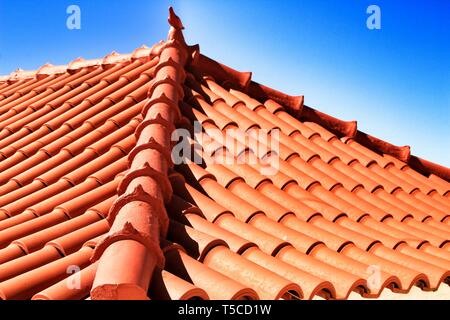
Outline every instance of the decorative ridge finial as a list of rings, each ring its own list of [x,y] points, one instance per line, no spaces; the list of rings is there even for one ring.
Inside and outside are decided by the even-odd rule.
[[[191,46],[187,45],[184,37],[183,32],[184,27],[182,22],[180,18],[176,14],[172,6],[169,6],[169,14],[168,21],[170,25],[170,29],[168,33],[168,37],[167,38],[168,42],[173,42],[178,44],[180,49],[187,58],[186,64],[190,64],[193,61],[199,59],[199,45],[195,45]]]
[[[169,14],[168,21],[170,25],[174,28],[178,30],[183,30],[184,28],[184,27],[181,20],[175,13],[173,7],[170,6],[169,9]]]
[[[169,14],[168,21],[170,25],[170,29],[168,35],[168,40],[173,40],[177,41],[181,44],[186,47],[188,45],[186,45],[182,30],[184,29],[184,27],[182,23],[180,18],[176,15],[172,7],[169,7]]]

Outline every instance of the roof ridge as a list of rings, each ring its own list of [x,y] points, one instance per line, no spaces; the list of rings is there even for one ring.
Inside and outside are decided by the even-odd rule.
[[[31,79],[35,77],[47,76],[51,75],[60,74],[67,72],[74,72],[83,68],[114,64],[123,62],[127,62],[146,57],[155,55],[155,50],[162,44],[159,42],[150,47],[146,46],[145,44],[130,53],[121,54],[113,51],[102,58],[94,59],[89,59],[87,60],[81,57],[75,59],[66,64],[60,65],[54,65],[48,62],[35,70],[24,70],[19,68],[7,75],[0,75],[0,82],[15,82],[15,81]]]
[[[92,261],[100,261],[91,292],[91,299],[120,299],[124,297],[137,299],[146,297],[153,271],[157,266],[162,268],[164,264],[164,256],[159,243],[160,236],[166,237],[169,225],[169,219],[164,204],[169,202],[173,193],[167,172],[173,165],[171,161],[171,133],[175,128],[174,124],[181,120],[181,114],[177,105],[184,97],[182,84],[186,76],[184,68],[188,58],[188,49],[182,33],[183,25],[170,6],[168,19],[170,28],[167,41],[156,45],[155,52],[160,58],[155,68],[155,76],[147,94],[147,100],[143,109],[143,121],[135,133],[137,140],[136,145],[130,153],[128,159],[129,169],[118,187],[119,198],[115,200],[110,210],[108,218],[111,228],[107,235],[98,243],[92,256]],[[139,259],[140,263],[131,268],[129,264],[132,259]],[[122,271],[111,273],[111,268]],[[132,273],[132,280],[127,276]]]

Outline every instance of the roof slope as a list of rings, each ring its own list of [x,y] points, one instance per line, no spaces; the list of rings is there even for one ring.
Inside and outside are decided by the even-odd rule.
[[[450,169],[410,155],[410,147],[397,147],[359,131],[356,124],[331,117],[303,104],[303,97],[290,96],[251,81],[251,73],[236,71],[201,54],[198,46],[188,46],[183,39],[181,20],[170,9],[168,40],[149,48],[143,47],[128,55],[111,54],[100,60],[76,60],[66,66],[45,66],[34,72],[18,71],[0,80],[0,299],[311,299],[315,297],[345,299],[354,291],[365,297],[378,297],[384,289],[406,294],[414,286],[433,291],[450,280]]]

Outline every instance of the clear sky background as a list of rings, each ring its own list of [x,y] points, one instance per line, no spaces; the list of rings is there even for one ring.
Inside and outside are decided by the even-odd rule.
[[[412,153],[450,167],[450,0],[298,0],[294,1],[242,0],[173,0],[0,0],[0,74],[7,74],[19,67],[28,70],[36,69],[47,62],[65,64],[80,56],[88,59],[102,57],[111,52],[128,53],[143,44],[150,46],[168,35],[167,7],[172,4],[186,27],[185,34],[188,44],[199,43],[204,54],[241,71],[252,71],[254,80],[293,95],[304,94],[306,104],[344,120],[358,120],[359,129],[398,145],[412,145]],[[74,4],[81,7],[81,30],[66,29],[66,7]],[[366,26],[367,6],[377,4],[381,10],[381,30],[369,30]]]

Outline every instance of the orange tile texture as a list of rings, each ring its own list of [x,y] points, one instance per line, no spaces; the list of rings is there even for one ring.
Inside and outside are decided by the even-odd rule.
[[[302,96],[293,97],[251,81],[251,73],[236,71],[201,54],[198,47],[185,44],[182,21],[170,9],[168,39],[149,48],[142,47],[127,55],[111,54],[100,60],[76,60],[65,66],[46,65],[35,71],[18,71],[0,79],[0,299],[315,299],[346,299],[355,295],[370,298],[382,297],[389,292],[404,299],[413,290],[433,291],[450,284],[450,169],[411,155],[409,147],[398,147],[359,131],[356,123],[339,120],[305,105]],[[171,137],[176,128],[183,128],[192,134],[185,146],[202,161],[196,162],[186,155],[183,164],[174,164],[171,153],[176,142]],[[262,152],[253,146],[266,146],[267,142],[259,133],[262,129],[277,143],[277,152]],[[194,123],[201,123],[201,133],[195,130]]]

